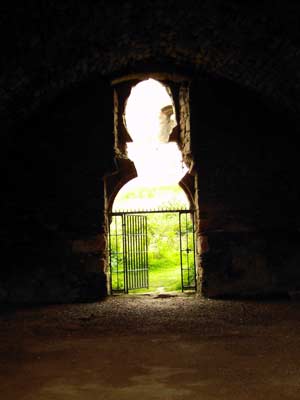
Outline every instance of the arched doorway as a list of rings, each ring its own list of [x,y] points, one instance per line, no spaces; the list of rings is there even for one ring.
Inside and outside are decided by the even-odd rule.
[[[115,189],[109,211],[110,233],[109,237],[110,285],[110,292],[135,292],[147,289],[151,291],[186,290],[196,290],[196,272],[194,210],[192,198],[186,195],[178,184],[187,173],[188,169],[179,145],[177,120],[176,107],[167,87],[152,78],[140,82],[131,88],[130,96],[122,98],[122,125],[117,124],[116,146],[127,161],[123,165],[130,166],[116,183],[120,186],[121,181],[126,182],[136,174],[137,178],[126,184],[120,191]],[[121,117],[118,109],[117,115]]]

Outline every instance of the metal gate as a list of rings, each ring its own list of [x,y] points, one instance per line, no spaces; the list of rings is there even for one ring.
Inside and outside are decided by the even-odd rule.
[[[195,253],[195,239],[194,218],[194,214],[190,212],[183,211],[179,211],[180,249],[181,280],[182,291],[189,290],[196,290],[196,276]]]
[[[147,214],[158,213],[178,213],[179,218],[178,223],[178,263],[180,263],[181,275],[181,285],[182,291],[189,290],[196,290],[195,242],[194,223],[193,211],[189,210],[147,210],[143,211],[117,212],[111,213],[111,220],[109,236],[110,270],[110,279],[111,293],[128,293],[129,290],[149,288],[148,241]]]
[[[112,213],[112,223],[110,227],[110,264],[111,286],[112,292],[121,292],[128,293],[129,290],[147,288],[149,280],[147,241],[147,217],[144,215],[137,215],[125,213]]]

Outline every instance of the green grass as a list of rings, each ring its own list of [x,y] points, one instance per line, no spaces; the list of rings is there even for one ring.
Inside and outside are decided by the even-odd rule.
[[[169,292],[170,291],[176,291],[181,290],[181,275],[179,255],[178,256],[178,262],[170,264],[168,260],[162,257],[158,260],[153,257],[149,253],[149,260],[150,258],[149,267],[149,289],[142,289],[130,290],[130,293],[139,293],[161,291]],[[152,263],[150,262],[152,258]]]
[[[181,278],[179,244],[178,216],[177,213],[168,213],[164,214],[152,214],[148,215],[148,254],[149,276],[149,292],[161,290],[166,291],[172,291],[181,290]],[[130,291],[133,293],[142,291],[142,288],[137,291]]]
[[[188,208],[189,204],[186,196],[182,189],[177,185],[154,187],[137,187],[132,189],[129,184],[129,188],[125,185],[120,191],[115,199],[113,208],[114,210],[139,209],[146,209],[161,208],[165,209],[176,208]]]
[[[179,219],[178,213],[155,213],[153,214],[147,214],[148,228],[147,232],[148,248],[149,284],[149,288],[129,290],[130,293],[161,292],[176,291],[181,290],[180,244]],[[118,258],[119,258],[118,265],[123,268],[122,260],[123,256],[122,251],[123,246],[122,241],[122,235],[117,237],[112,236],[112,243],[117,243],[119,253],[117,258],[113,255],[112,264],[114,269]],[[124,274],[119,275],[119,282],[116,273],[112,274],[113,289],[120,289],[124,288]],[[117,229],[112,223],[111,231],[113,236],[115,231],[119,233],[122,231],[121,218],[119,217]],[[192,237],[192,225],[191,218],[187,216],[187,224],[185,226],[189,233],[189,237]],[[186,240],[187,236],[183,232],[182,240],[185,247],[192,247],[191,243],[186,244]],[[184,271],[185,282],[190,280],[186,280],[186,274]],[[183,267],[187,266],[183,263]]]
[[[169,291],[176,291],[181,290],[181,274],[179,254],[180,253],[174,254],[175,252],[172,254],[160,254],[158,258],[158,253],[149,253],[149,288],[130,290],[130,293],[138,293],[162,291],[168,292]],[[113,288],[121,290],[124,288],[124,276],[121,272],[118,277],[115,272],[112,277],[113,281]],[[119,286],[118,283],[118,278],[119,280]]]

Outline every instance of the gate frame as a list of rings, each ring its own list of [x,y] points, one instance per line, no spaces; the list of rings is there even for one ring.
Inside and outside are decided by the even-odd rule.
[[[178,217],[179,219],[178,223],[179,233],[180,231],[179,240],[180,263],[181,275],[181,288],[182,292],[189,290],[197,291],[197,276],[196,253],[196,234],[195,227],[196,229],[195,221],[196,209],[151,209],[149,210],[121,210],[113,211],[109,213],[109,220],[111,221],[109,225],[109,245],[108,249],[109,255],[108,260],[109,258],[110,286],[110,294],[128,294],[128,281],[127,283],[128,276],[127,265],[123,265],[124,281],[124,290],[113,290],[112,285],[112,276],[111,253],[111,224],[113,216],[120,216],[122,219],[122,236],[124,241],[123,227],[125,215],[147,214],[162,213],[178,213]],[[183,254],[184,252],[188,253],[192,250],[188,248],[183,249],[182,243],[181,214],[190,214],[192,221],[192,229],[193,251],[193,279],[194,285],[184,285],[183,262]],[[126,255],[124,255],[124,244],[123,246],[123,260],[126,259]]]

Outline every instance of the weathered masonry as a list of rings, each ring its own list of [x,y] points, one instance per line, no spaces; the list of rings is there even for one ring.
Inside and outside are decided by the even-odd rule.
[[[269,5],[265,2],[258,9],[236,1],[184,2],[178,10],[168,2],[145,2],[138,8],[132,0],[120,5],[98,3],[73,5],[64,1],[39,7],[4,5],[3,19],[7,40],[2,50],[0,105],[1,131],[1,205],[2,213],[1,236],[0,303],[40,303],[94,301],[107,295],[108,245],[108,217],[114,197],[122,186],[137,174],[126,153],[126,144],[130,139],[123,122],[124,107],[132,87],[142,80],[152,77],[167,87],[175,104],[177,124],[170,138],[178,144],[189,170],[181,184],[195,210],[197,279],[200,295],[211,297],[289,294],[300,290],[300,265],[298,148],[295,144],[299,130],[299,51],[298,26],[299,4]]]
[[[176,118],[176,125],[173,129],[168,140],[176,142],[182,153],[183,160],[189,168],[189,171],[180,182],[181,187],[185,192],[189,200],[191,209],[195,209],[195,223],[197,240],[196,260],[198,283],[201,292],[201,269],[200,256],[201,252],[200,237],[199,210],[195,206],[197,203],[197,196],[195,188],[195,175],[194,164],[191,151],[190,121],[189,100],[189,87],[190,83],[188,78],[183,76],[165,73],[161,73],[139,74],[132,76],[115,79],[113,83],[114,93],[114,146],[116,170],[109,174],[105,178],[105,190],[107,225],[105,231],[106,237],[109,229],[108,227],[111,221],[111,212],[114,199],[120,188],[137,175],[135,167],[133,163],[127,156],[127,150],[126,145],[131,139],[124,123],[125,106],[130,94],[132,88],[141,81],[150,77],[155,78],[162,83],[170,94],[173,102],[174,113]],[[108,267],[106,270],[108,276]]]

